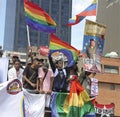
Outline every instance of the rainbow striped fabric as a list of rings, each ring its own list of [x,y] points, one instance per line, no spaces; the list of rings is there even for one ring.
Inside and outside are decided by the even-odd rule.
[[[69,44],[63,41],[53,34],[51,34],[50,37],[50,45],[49,46],[50,50],[50,54],[51,54],[57,51],[61,52],[67,57],[68,61],[68,67],[73,66],[71,65],[75,65],[74,64],[77,60],[78,56],[80,53],[81,52]]]
[[[72,81],[70,92],[70,95],[69,93],[55,92],[52,94],[51,102],[50,106],[52,111],[52,117],[95,117],[95,110],[94,105],[90,99],[88,94],[87,93],[83,88],[78,81]]]
[[[24,0],[24,5],[26,20],[27,25],[28,25],[33,28],[40,31],[51,33],[55,33],[56,31],[56,24],[54,20],[41,8],[35,4],[26,0]]]
[[[96,16],[96,12],[98,0],[93,0],[91,5],[86,8],[85,10],[78,14],[73,18],[70,18],[68,22],[67,26],[71,26],[77,24],[81,21],[87,16]]]

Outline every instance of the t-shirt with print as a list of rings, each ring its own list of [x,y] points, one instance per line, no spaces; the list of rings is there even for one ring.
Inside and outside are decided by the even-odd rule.
[[[29,64],[24,70],[23,75],[25,75],[31,82],[36,84],[37,83],[38,73],[38,69],[36,69],[32,68]],[[23,87],[27,89],[33,90],[37,88],[33,88],[30,84],[25,81],[23,81]],[[32,78],[29,77],[33,76],[32,77]]]

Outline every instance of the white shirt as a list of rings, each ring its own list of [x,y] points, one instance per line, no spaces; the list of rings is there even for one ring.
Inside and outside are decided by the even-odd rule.
[[[23,69],[21,67],[18,72],[17,70],[16,72],[16,70],[13,66],[10,70],[9,68],[8,75],[8,80],[17,79],[18,79],[22,82],[23,73]]]

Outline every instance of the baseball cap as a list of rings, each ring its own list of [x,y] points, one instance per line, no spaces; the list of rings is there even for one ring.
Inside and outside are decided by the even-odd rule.
[[[15,54],[11,57],[14,58],[19,58],[18,55]]]

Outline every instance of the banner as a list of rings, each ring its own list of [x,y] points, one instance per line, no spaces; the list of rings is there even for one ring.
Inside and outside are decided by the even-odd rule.
[[[91,96],[95,97],[98,96],[98,79],[94,78],[91,78]]]
[[[0,58],[0,83],[2,83],[6,81],[7,81],[7,77],[8,67],[8,62],[9,62],[8,58]]]
[[[20,81],[16,79],[14,80],[5,82],[0,84],[0,117],[25,117],[24,115],[23,96],[23,92],[20,90],[22,90],[21,87],[22,85]]]
[[[83,50],[82,48],[83,53],[86,53],[86,49],[89,44],[91,39],[93,39],[95,41],[97,48],[96,52],[93,54],[102,55],[104,44],[106,33],[106,26],[103,25],[89,20],[86,20],[85,29],[84,33],[83,46]]]
[[[22,86],[21,82],[17,79],[13,79],[15,80],[8,81],[0,84],[0,117],[44,117],[45,105],[45,94],[32,94],[27,92],[26,90],[22,91]]]
[[[49,51],[49,47],[47,46],[40,46],[40,55],[44,56],[48,56]]]
[[[23,91],[24,97],[25,111],[25,113],[26,117],[44,117],[45,105],[45,94],[32,94],[28,92],[25,90]]]
[[[113,103],[105,105],[104,104],[100,104],[96,102],[95,106],[96,114],[97,117],[114,117],[114,111],[115,105]]]
[[[83,68],[86,72],[87,71],[95,73],[101,73],[102,71],[100,57],[99,56],[95,56],[95,58],[94,59],[84,58],[83,59]]]

